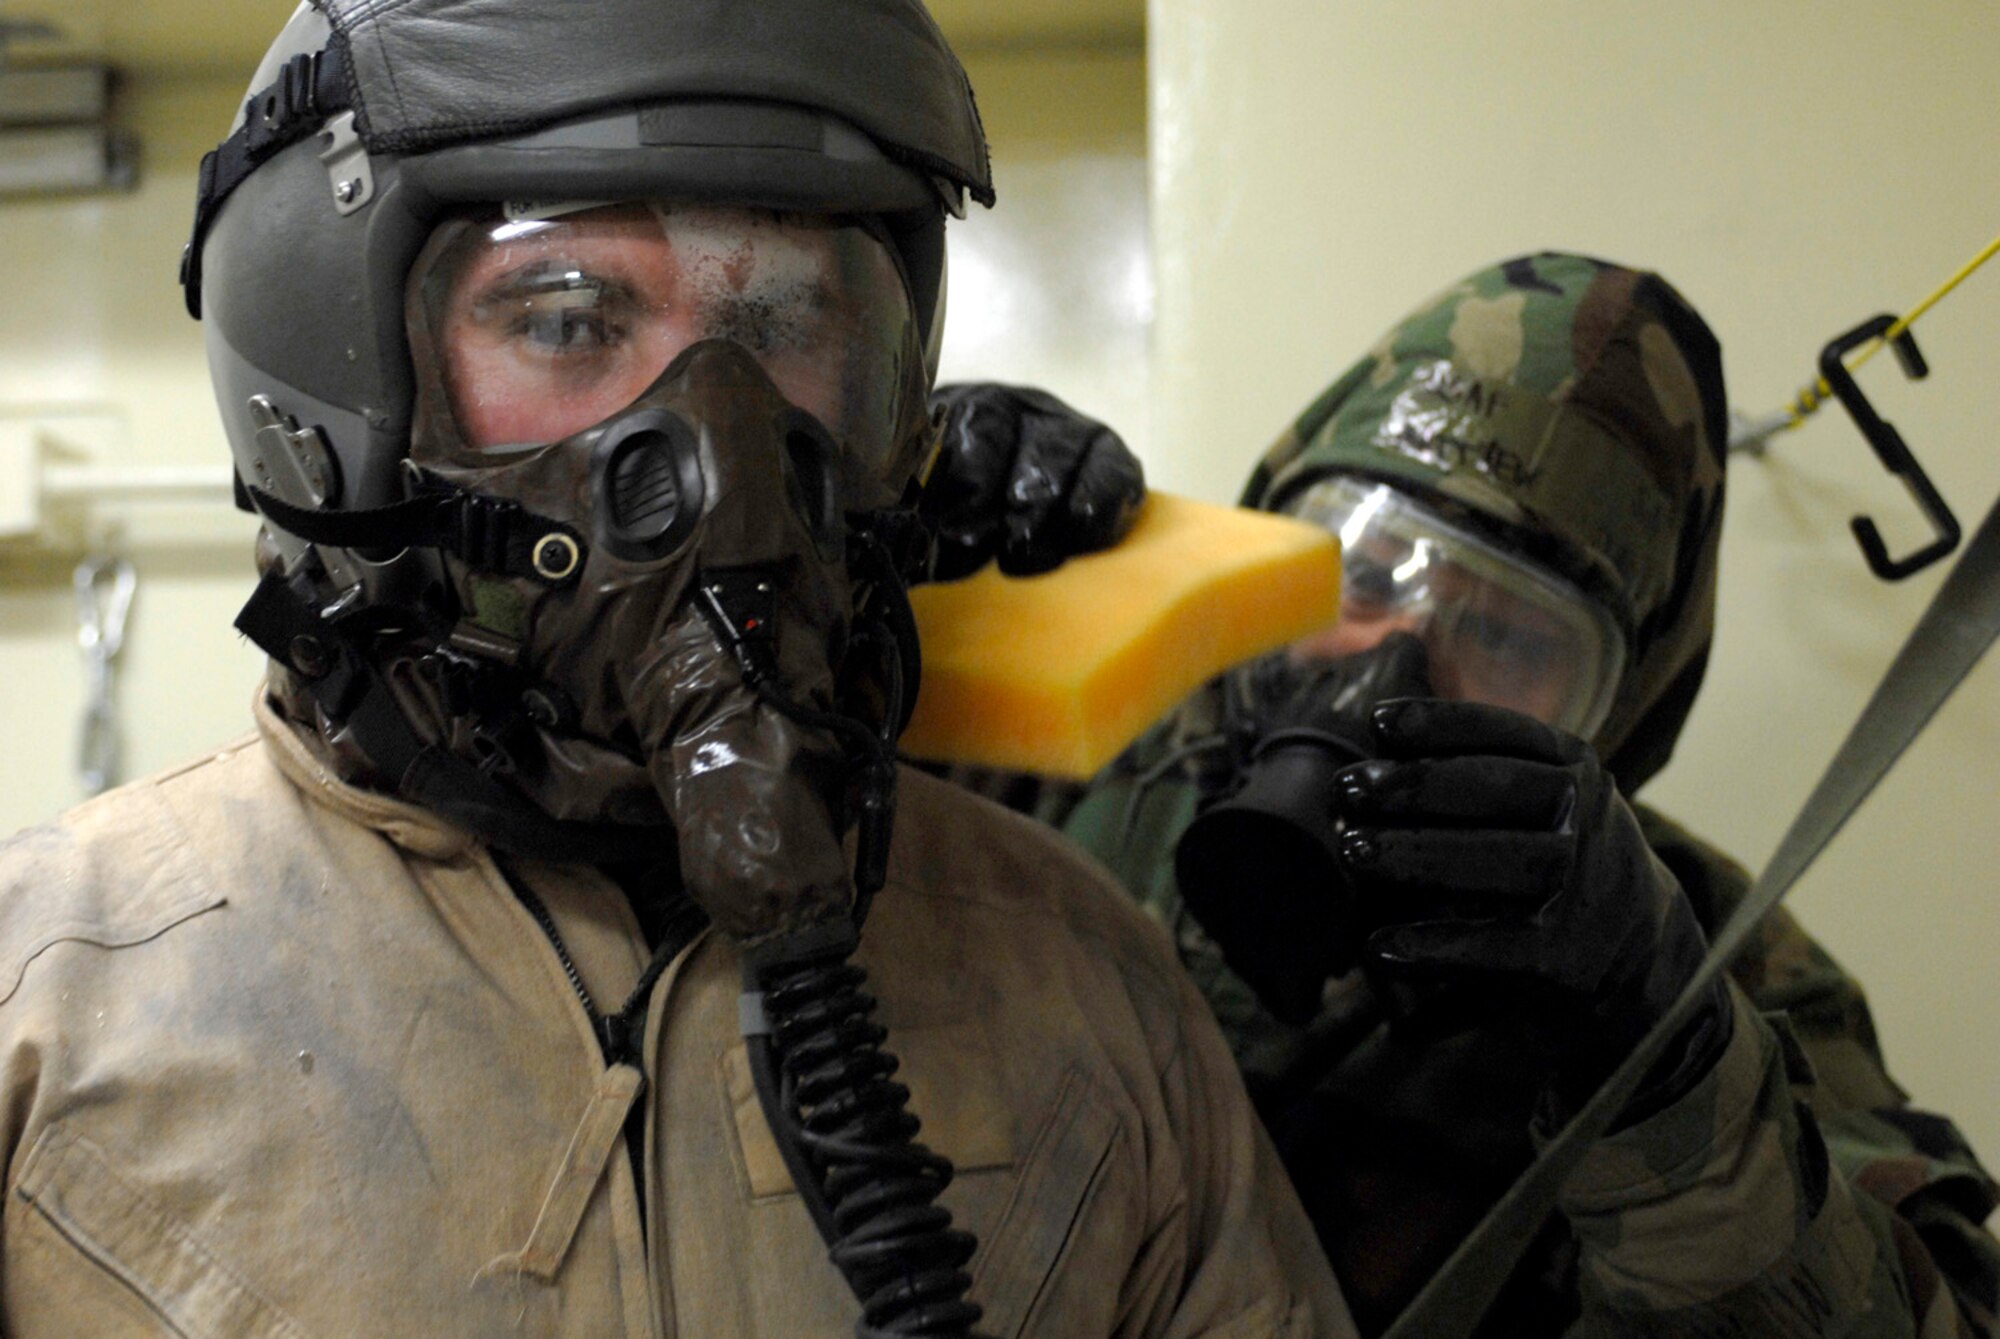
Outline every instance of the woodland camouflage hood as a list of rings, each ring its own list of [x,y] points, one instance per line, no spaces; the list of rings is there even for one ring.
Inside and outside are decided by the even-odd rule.
[[[1499,540],[1577,582],[1610,610],[1627,639],[1626,669],[1608,716],[1592,742],[1628,791],[1663,767],[1700,683],[1712,638],[1726,443],[1726,401],[1717,340],[1688,303],[1659,276],[1567,253],[1544,253],[1509,261],[1467,277],[1408,317],[1313,403],[1268,452],[1245,487],[1244,505],[1282,511],[1304,486],[1331,472],[1378,478],[1427,496]]]

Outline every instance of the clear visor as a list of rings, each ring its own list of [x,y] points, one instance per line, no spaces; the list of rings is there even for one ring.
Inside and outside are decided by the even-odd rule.
[[[1331,477],[1309,487],[1285,509],[1340,536],[1343,549],[1343,605],[1339,622],[1292,644],[1294,662],[1343,658],[1371,648],[1392,632],[1407,631],[1425,643],[1433,687],[1440,697],[1484,702],[1511,708],[1587,739],[1601,726],[1613,700],[1625,659],[1623,639],[1608,613],[1571,584],[1448,524],[1420,503],[1386,485]]]
[[[723,206],[630,202],[536,216],[529,207],[507,206],[504,218],[459,218],[439,225],[409,277],[412,322],[419,322],[460,446],[474,451],[557,442],[601,422],[634,404],[682,352],[705,339],[729,339],[749,351],[786,397],[818,418],[864,468],[892,451],[904,383],[918,349],[910,299],[888,247],[852,220]]]

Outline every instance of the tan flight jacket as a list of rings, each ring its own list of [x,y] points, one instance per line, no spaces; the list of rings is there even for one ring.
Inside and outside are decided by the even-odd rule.
[[[11,1339],[146,1336],[537,1336],[846,1339],[859,1315],[777,1157],[743,1064],[735,951],[711,934],[682,954],[654,990],[640,1076],[608,1066],[554,948],[481,846],[422,810],[340,784],[260,705],[260,734],[206,761],[112,792],[0,848],[0,1132],[8,1165],[0,1244],[0,1331]],[[1160,934],[1099,871],[1034,825],[916,773],[904,774],[889,884],[876,901],[861,953],[928,1141],[958,1164],[944,1203],[980,1240],[974,1292],[990,1336],[1306,1336],[1353,1332],[1312,1232],[1253,1118],[1224,1044]],[[625,897],[593,868],[523,864],[516,871],[544,900],[599,1009],[616,1010],[648,956]],[[620,1129],[634,1100],[644,1104],[644,1195]]]

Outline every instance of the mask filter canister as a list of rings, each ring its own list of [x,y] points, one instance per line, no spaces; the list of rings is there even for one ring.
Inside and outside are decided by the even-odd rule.
[[[1376,705],[1395,697],[1431,696],[1424,645],[1412,635],[1397,632],[1370,650],[1338,661],[1299,667],[1279,657],[1258,663],[1250,673],[1254,744],[1237,789],[1196,815],[1175,851],[1176,881],[1190,911],[1223,952],[1228,963],[1279,1019],[1301,1026],[1317,1013],[1325,981],[1356,966],[1363,934],[1341,872],[1339,845],[1344,826],[1337,816],[1337,778],[1344,768],[1373,756],[1369,717]]]

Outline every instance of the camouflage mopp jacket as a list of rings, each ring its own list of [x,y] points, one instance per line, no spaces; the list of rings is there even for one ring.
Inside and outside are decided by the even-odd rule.
[[[1732,1041],[1713,1073],[1676,1104],[1601,1141],[1570,1181],[1559,1208],[1481,1329],[1488,1336],[1852,1336],[2000,1336],[2000,1244],[1982,1227],[2000,1192],[1949,1119],[1914,1108],[1887,1072],[1862,988],[1780,907],[1732,969],[1738,1014]],[[964,772],[957,779],[1060,828],[1099,858],[1174,937],[1182,960],[1211,1004],[1326,1246],[1364,1333],[1380,1333],[1553,1133],[1539,1107],[1547,1061],[1526,1038],[1492,1026],[1443,1035],[1400,1036],[1358,975],[1334,984],[1319,1017],[1303,1029],[1286,1026],[1263,1009],[1181,904],[1170,856],[1201,795],[1198,759],[1176,766],[1162,727],[1086,788]],[[1635,805],[1650,842],[1713,932],[1750,887],[1744,868],[1654,811]]]

